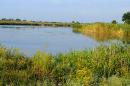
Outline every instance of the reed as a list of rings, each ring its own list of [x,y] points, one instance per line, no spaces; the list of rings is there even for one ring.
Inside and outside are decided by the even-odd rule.
[[[129,42],[130,38],[130,25],[126,24],[116,24],[102,23],[96,23],[92,24],[83,24],[81,28],[73,28],[73,31],[76,32],[81,33],[96,40],[97,41],[101,42],[104,41],[115,39],[117,39],[123,41]]]
[[[92,50],[77,51],[73,51],[67,54],[60,54],[55,56],[46,54],[42,52],[38,51],[35,55],[30,58],[20,54],[16,49],[8,49],[4,47],[0,47],[0,85],[7,86],[5,85],[16,86],[22,86],[20,85],[27,86],[77,86],[83,86],[81,85],[88,86],[105,86],[103,85],[110,86],[115,86],[116,84],[119,86],[123,86],[130,85],[129,80],[130,82],[130,47],[125,45],[118,44],[118,45],[114,44],[110,46],[101,46]]]

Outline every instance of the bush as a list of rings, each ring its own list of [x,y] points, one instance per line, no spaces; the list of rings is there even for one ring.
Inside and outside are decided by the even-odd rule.
[[[118,21],[114,20],[113,19],[112,24],[117,24],[117,22]]]

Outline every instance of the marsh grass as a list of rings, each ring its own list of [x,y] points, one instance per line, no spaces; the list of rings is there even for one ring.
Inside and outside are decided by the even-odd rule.
[[[102,23],[95,23],[93,24],[85,24],[81,26],[83,27],[79,28],[73,28],[74,33],[75,32],[78,32],[83,34],[96,40],[97,41],[101,42],[104,41],[116,39],[116,40],[120,40],[126,42],[130,43],[129,42],[130,38],[130,25],[126,24],[116,24]]]
[[[129,80],[130,82],[130,47],[128,46],[120,45],[116,45],[114,44],[110,46],[101,46],[92,50],[77,51],[71,52],[67,54],[60,54],[55,56],[49,55],[39,51],[31,58],[27,58],[26,56],[19,54],[16,50],[8,49],[4,47],[0,47],[0,85],[7,86],[5,85],[16,86],[116,86],[114,85],[123,86],[130,85]]]

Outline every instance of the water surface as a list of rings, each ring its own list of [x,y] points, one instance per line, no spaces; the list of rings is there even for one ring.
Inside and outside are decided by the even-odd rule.
[[[7,25],[3,25],[5,26],[0,26],[0,43],[5,46],[9,48],[19,48],[21,53],[24,53],[25,55],[29,55],[29,56],[34,54],[39,50],[48,53],[55,54],[62,53],[66,53],[73,50],[82,50],[86,49],[93,48],[102,44],[110,44],[112,42],[117,42],[117,40],[116,39],[110,40],[112,41],[99,42],[94,39],[91,37],[77,33],[74,33],[72,30],[72,28],[66,27],[43,27],[27,26],[23,26]]]

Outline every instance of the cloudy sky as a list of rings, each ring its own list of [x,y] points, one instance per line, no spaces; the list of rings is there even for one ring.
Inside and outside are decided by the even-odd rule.
[[[130,11],[130,0],[0,0],[0,18],[18,18],[30,20],[51,21],[57,21],[70,22],[74,20],[74,21],[87,22],[95,22],[100,21],[109,22],[114,19],[120,22],[121,22],[121,18],[124,12]]]

